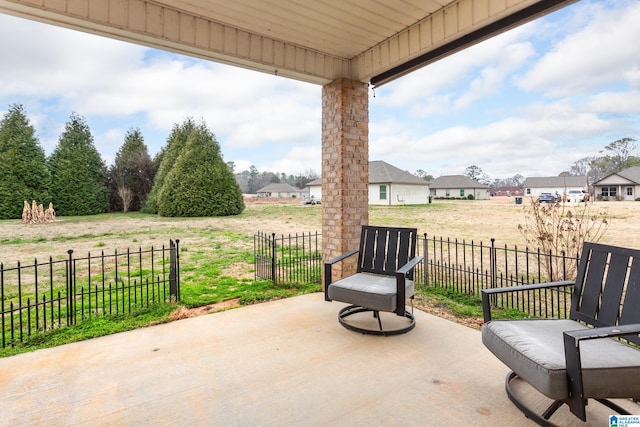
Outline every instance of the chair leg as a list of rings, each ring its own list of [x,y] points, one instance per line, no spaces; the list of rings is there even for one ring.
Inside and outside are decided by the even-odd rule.
[[[562,405],[568,403],[563,400],[556,400],[546,409],[542,415],[537,414],[518,399],[514,393],[510,386],[510,382],[518,376],[512,371],[507,374],[505,382],[505,386],[508,397],[514,404],[525,416],[541,426],[546,427],[557,427],[557,425],[548,421],[549,419]],[[632,415],[628,411],[607,399],[594,399],[613,410],[619,414],[626,415]]]
[[[564,402],[560,401],[556,401],[544,412],[543,417],[539,415],[519,400],[515,395],[510,386],[510,382],[518,376],[512,371],[506,375],[505,386],[506,392],[509,398],[512,402],[525,416],[525,417],[530,419],[539,425],[545,427],[557,427],[556,425],[548,421],[548,419]]]
[[[347,329],[365,334],[388,336],[403,334],[409,331],[415,327],[415,318],[412,312],[405,311],[404,317],[409,319],[410,323],[405,327],[394,330],[384,330],[380,318],[379,312],[377,311],[354,305],[349,305],[340,310],[338,314],[338,319],[340,324]],[[379,330],[371,329],[364,329],[349,323],[345,320],[348,316],[364,312],[373,312],[373,315],[378,321]]]
[[[376,318],[377,319],[380,331],[383,331],[383,329],[380,316],[379,313],[379,311],[374,311],[374,318]]]

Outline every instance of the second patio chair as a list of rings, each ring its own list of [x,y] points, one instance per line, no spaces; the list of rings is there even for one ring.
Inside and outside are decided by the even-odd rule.
[[[325,300],[330,301],[334,300],[350,304],[339,311],[339,323],[347,329],[367,334],[382,335],[394,335],[408,332],[415,327],[415,319],[413,313],[414,283],[413,279],[415,266],[423,260],[422,256],[416,256],[417,229],[373,226],[362,226],[359,249],[347,252],[325,263]],[[356,273],[332,282],[332,265],[358,254]],[[387,329],[383,327],[379,312],[389,312],[408,319],[399,328]],[[350,316],[369,311],[377,321],[378,330],[346,320]],[[411,299],[412,306],[411,313],[406,309],[406,298]]]

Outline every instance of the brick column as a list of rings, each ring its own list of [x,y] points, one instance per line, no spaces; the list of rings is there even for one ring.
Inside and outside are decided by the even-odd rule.
[[[368,223],[368,87],[366,83],[343,79],[331,82],[323,87],[322,108],[322,245],[323,260],[327,260],[349,250],[358,248],[361,226]],[[352,272],[356,263],[356,258],[346,265],[333,267],[333,278],[339,278]]]

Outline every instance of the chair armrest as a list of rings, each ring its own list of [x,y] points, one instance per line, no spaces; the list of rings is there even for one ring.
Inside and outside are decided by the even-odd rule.
[[[324,287],[325,301],[331,301],[328,296],[328,288],[332,281],[332,265],[341,261],[355,254],[359,253],[359,250],[351,250],[340,255],[324,263]]]
[[[423,260],[423,256],[416,256],[410,260],[404,265],[397,270],[395,274],[396,278],[396,284],[397,306],[395,311],[399,316],[404,316],[405,312],[406,288],[406,277],[407,273],[413,269],[417,264]]]
[[[410,271],[419,263],[423,260],[423,256],[416,256],[410,260],[398,270],[397,269],[396,275],[400,274],[405,275]]]
[[[325,266],[327,265],[331,265],[341,261],[359,252],[359,250],[351,250],[340,255],[326,262],[325,261]]]
[[[517,292],[522,292],[541,289],[552,289],[572,286],[576,283],[573,281],[558,281],[554,282],[551,282],[504,287],[496,288],[484,289],[481,291],[484,322],[486,323],[492,320],[491,317],[491,311],[490,296],[504,293]]]
[[[640,334],[640,324],[630,324],[615,326],[584,329],[573,331],[567,331],[563,332],[565,358],[567,375],[569,379],[568,384],[570,393],[569,406],[572,413],[573,413],[584,421],[586,420],[584,405],[585,398],[584,394],[580,348],[580,341],[605,338],[621,337],[627,335],[636,335]]]

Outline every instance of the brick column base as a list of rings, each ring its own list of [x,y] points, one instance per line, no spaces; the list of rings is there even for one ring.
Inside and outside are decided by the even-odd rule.
[[[328,260],[349,250],[358,248],[361,226],[368,223],[368,87],[366,83],[343,79],[331,82],[323,87],[322,108],[322,249],[324,261]],[[333,267],[333,278],[340,278],[354,271],[357,259],[352,259],[348,264]]]

